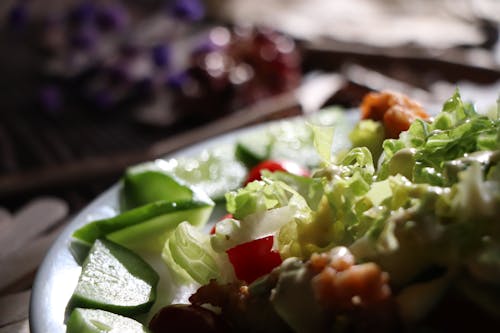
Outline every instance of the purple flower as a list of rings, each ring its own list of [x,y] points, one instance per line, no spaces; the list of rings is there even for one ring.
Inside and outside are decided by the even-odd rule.
[[[69,19],[71,23],[79,25],[93,23],[96,15],[96,9],[93,3],[89,1],[83,1],[70,10],[69,15]]]
[[[178,90],[182,89],[182,88],[188,80],[189,79],[189,75],[187,72],[183,71],[181,72],[175,73],[168,76],[166,81],[166,85],[171,88]]]
[[[99,10],[97,14],[97,23],[101,29],[105,30],[120,29],[126,26],[128,22],[128,13],[124,7],[118,4],[113,4],[115,5],[110,5],[106,6]]]
[[[70,36],[70,43],[74,48],[82,50],[87,50],[92,48],[95,46],[98,36],[96,29],[91,25],[87,25],[80,28]]]
[[[203,54],[207,54],[214,51],[220,50],[221,48],[220,46],[215,44],[209,39],[207,39],[207,40],[194,47],[191,52],[191,54],[195,56],[198,55]]]
[[[170,65],[171,55],[171,51],[169,45],[165,45],[161,44],[163,45],[158,45],[153,47],[152,52],[152,58],[155,65],[161,68],[165,68],[169,66]]]
[[[180,19],[190,21],[198,21],[204,17],[205,11],[203,4],[200,0],[175,0],[172,9],[172,15]]]

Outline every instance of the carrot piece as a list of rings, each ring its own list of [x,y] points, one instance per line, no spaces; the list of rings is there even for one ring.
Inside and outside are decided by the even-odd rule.
[[[429,116],[422,106],[408,97],[402,94],[386,91],[381,92],[371,92],[365,96],[360,106],[362,119],[370,119],[383,122],[384,127],[387,138],[397,138],[401,132],[407,130],[413,121],[418,118],[426,120],[429,119]]]

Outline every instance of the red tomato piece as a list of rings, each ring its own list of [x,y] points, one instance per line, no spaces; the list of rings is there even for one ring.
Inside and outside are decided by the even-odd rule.
[[[223,217],[218,220],[221,221],[225,219],[233,218],[233,215],[229,213],[223,216]],[[218,223],[215,223],[212,227],[210,231],[210,235],[215,234],[216,230],[216,224]]]
[[[257,180],[261,180],[261,170],[268,170],[272,172],[278,171],[282,171],[298,175],[305,176],[310,176],[309,170],[296,163],[292,161],[280,160],[267,160],[260,163],[251,169],[246,180],[245,184]]]
[[[238,245],[226,251],[226,252],[233,267],[237,278],[244,281],[249,284],[256,280],[258,278],[271,272],[273,268],[279,266],[282,262],[281,256],[277,251],[273,251],[272,248],[274,240],[274,236],[268,236],[263,238],[262,238]]]

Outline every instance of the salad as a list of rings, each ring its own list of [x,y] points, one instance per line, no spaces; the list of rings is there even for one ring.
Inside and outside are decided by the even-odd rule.
[[[238,142],[231,154],[213,152],[194,163],[195,177],[181,171],[194,161],[158,162],[134,167],[127,171],[122,182],[123,212],[117,216],[89,223],[75,232],[73,246],[82,262],[82,272],[74,294],[68,306],[67,332],[181,332],[445,332],[495,327],[500,321],[500,139],[500,107],[484,115],[476,112],[472,104],[463,102],[458,91],[444,103],[442,112],[431,118],[418,103],[392,91],[366,95],[361,106],[361,119],[351,128],[337,109],[328,116],[295,123],[292,131],[297,139],[284,144],[280,141],[290,129],[281,133],[263,132]],[[210,216],[217,213],[224,216],[212,226],[204,226]],[[161,286],[173,283],[180,292],[168,295]],[[232,170],[229,184],[221,184],[220,177],[229,176],[227,167]],[[215,201],[222,202],[225,211],[213,210]],[[216,186],[209,186],[206,177],[213,179]]]

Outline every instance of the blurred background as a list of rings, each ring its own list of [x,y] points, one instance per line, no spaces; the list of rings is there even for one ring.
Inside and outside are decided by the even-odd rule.
[[[402,91],[417,99],[428,108],[436,110],[458,85],[465,97],[490,106],[497,98],[500,75],[500,49],[499,42],[500,2],[493,0],[428,0],[414,1],[392,0],[276,0],[256,1],[234,0],[151,0],[133,1],[103,0],[1,0],[0,6],[0,205],[12,211],[38,196],[50,195],[63,198],[74,213],[117,180],[126,166],[167,154],[182,147],[230,130],[271,119],[312,112],[325,105],[336,104],[354,108],[367,91],[389,89]]]
[[[28,307],[34,273],[54,239],[75,213],[118,180],[127,166],[162,156],[217,135],[269,120],[311,113],[325,106],[338,105],[348,108],[356,107],[367,92],[375,90],[393,90],[402,92],[417,100],[431,113],[435,113],[458,86],[464,99],[475,102],[480,110],[494,106],[500,90],[500,48],[499,41],[500,1],[494,0],[267,0],[263,1],[227,0],[0,0],[0,332],[28,332]]]

